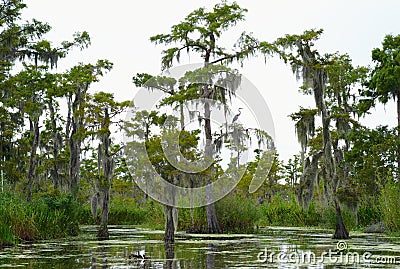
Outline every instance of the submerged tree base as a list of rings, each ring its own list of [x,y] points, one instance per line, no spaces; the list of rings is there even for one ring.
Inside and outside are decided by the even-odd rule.
[[[341,225],[337,224],[335,232],[333,236],[333,239],[350,239],[349,233],[343,225]]]
[[[109,235],[108,228],[109,227],[101,225],[99,228],[98,235],[98,239],[101,240],[107,240],[109,239]]]
[[[173,214],[173,207],[165,205],[164,208],[165,220],[166,218],[165,227],[164,241],[166,244],[170,244],[174,243],[174,234],[175,232]]]
[[[335,200],[334,202],[336,214],[337,221],[336,225],[336,229],[334,235],[333,234],[333,239],[348,239],[350,238],[349,233],[344,223],[339,202]]]

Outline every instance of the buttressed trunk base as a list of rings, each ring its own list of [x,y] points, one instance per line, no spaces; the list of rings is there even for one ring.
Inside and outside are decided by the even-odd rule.
[[[216,215],[215,207],[214,203],[213,203],[206,205],[207,219],[207,232],[211,234],[216,233],[221,233],[221,229],[218,222]],[[208,202],[213,200],[212,193],[212,189],[211,180],[207,180],[207,189],[206,187],[207,194],[207,198]]]
[[[336,200],[335,203],[335,207],[337,220],[335,234],[334,232],[333,239],[348,239],[350,238],[349,233],[346,228],[344,224],[339,203]]]
[[[165,227],[164,242],[167,243],[174,243],[174,233],[175,229],[173,213],[173,208],[172,206],[164,205],[164,211],[166,223],[165,221]]]

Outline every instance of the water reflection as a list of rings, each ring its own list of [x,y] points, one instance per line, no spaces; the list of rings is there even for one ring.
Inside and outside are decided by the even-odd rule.
[[[217,248],[216,245],[210,244],[208,246],[208,250],[206,256],[206,263],[207,269],[215,269],[215,253],[217,252]]]
[[[38,268],[83,268],[88,269],[115,268],[166,269],[208,269],[231,268],[264,268],[299,269],[370,268],[395,268],[399,265],[370,263],[339,265],[331,263],[319,264],[301,264],[289,263],[275,260],[262,262],[257,261],[257,255],[264,250],[287,253],[291,252],[306,253],[315,253],[317,257],[323,252],[333,248],[337,242],[331,239],[331,231],[317,230],[276,228],[268,229],[257,235],[249,235],[237,236],[233,235],[217,236],[177,234],[175,244],[163,244],[163,231],[154,231],[129,227],[115,226],[110,228],[110,240],[97,241],[96,234],[96,227],[83,227],[83,234],[79,237],[66,240],[46,241],[33,244],[22,244],[17,247],[0,249],[0,268],[13,268],[17,267]],[[361,253],[368,251],[377,255],[396,256],[400,262],[400,238],[390,238],[380,235],[353,234],[353,238],[347,242],[352,250]]]
[[[177,261],[175,260],[174,245],[173,243],[165,243],[165,249],[166,265],[165,269],[177,269]]]

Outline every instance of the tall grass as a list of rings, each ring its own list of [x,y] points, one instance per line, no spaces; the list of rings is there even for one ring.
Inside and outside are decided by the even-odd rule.
[[[158,229],[158,228],[162,229],[164,224],[164,218],[161,205],[150,199],[141,204],[136,203],[134,199],[130,197],[117,196],[111,199],[110,204],[110,208],[108,218],[108,225],[140,225],[151,228]],[[86,225],[96,225],[101,213],[101,209],[98,209],[97,214],[97,220],[93,218],[90,204],[82,208],[79,214],[79,223]]]
[[[234,194],[232,194],[225,197],[216,203],[216,211],[219,223],[221,227],[224,232],[235,233],[253,233],[257,223],[260,218],[260,212],[257,203],[256,199],[240,197]]]
[[[136,225],[144,223],[146,220],[146,216],[149,212],[148,204],[141,206],[135,203],[134,199],[127,197],[118,197],[115,199],[111,200],[109,216],[109,224],[123,224]]]
[[[77,217],[81,206],[69,195],[59,197],[45,196],[35,199],[32,203],[28,203],[22,199],[11,193],[0,193],[0,244],[12,244],[21,241],[33,241],[39,239],[48,239],[64,237],[78,234],[79,228]]]
[[[44,196],[34,201],[28,208],[33,218],[35,226],[39,232],[39,238],[43,239],[46,238],[58,238],[71,235],[77,235],[79,231],[78,217],[80,213],[81,207],[79,203],[70,195],[65,195],[60,197]]]
[[[336,225],[336,215],[334,207],[332,205],[328,205],[314,201],[311,202],[309,208],[306,210],[299,206],[295,197],[294,194],[288,194],[283,197],[280,195],[275,195],[270,202],[264,202],[260,207],[261,213],[260,226],[274,226],[297,227],[318,227],[334,229]],[[354,229],[356,226],[356,222],[354,214],[344,206],[342,209],[342,213],[347,229]]]
[[[380,206],[384,223],[391,231],[400,231],[400,189],[399,185],[400,183],[396,183],[391,181],[392,182],[387,183],[383,189],[380,196]]]
[[[260,212],[256,205],[256,200],[251,198],[244,198],[232,193],[215,203],[216,214],[220,227],[224,233],[253,233],[260,216]],[[191,209],[179,209],[179,230],[195,232],[207,232],[207,219],[205,206],[201,208],[195,208],[191,214]],[[193,225],[192,222],[192,214],[193,216]]]
[[[307,217],[305,216],[305,212],[300,207],[292,195],[286,198],[279,195],[273,196],[269,202],[265,202],[260,206],[261,214],[260,226],[305,226]]]

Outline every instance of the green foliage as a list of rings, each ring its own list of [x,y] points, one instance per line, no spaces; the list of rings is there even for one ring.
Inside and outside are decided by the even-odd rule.
[[[382,219],[382,213],[381,207],[379,203],[375,197],[368,197],[368,201],[361,201],[357,211],[358,223],[358,227],[366,227],[370,225],[375,223],[379,223]]]
[[[253,233],[260,216],[259,208],[257,206],[256,199],[250,198],[243,199],[241,196],[232,193],[215,203],[216,213],[220,227],[224,233]],[[195,208],[193,211],[193,227],[191,216],[190,209],[179,209],[179,230],[201,232],[205,232],[207,229],[207,223],[205,206],[201,208]]]
[[[216,210],[217,215],[220,227],[226,233],[253,233],[260,216],[259,210],[256,206],[256,199],[243,199],[242,197],[233,195],[228,195],[219,201],[215,204]]]
[[[96,224],[87,205],[98,179],[97,187],[102,189],[112,187],[108,224],[142,225],[157,229],[164,229],[163,205],[144,197],[132,183],[120,145],[110,145],[110,155],[115,159],[116,169],[112,180],[104,181],[105,171],[99,171],[94,139],[101,137],[108,143],[111,134],[110,125],[121,123],[111,120],[128,106],[129,102],[116,102],[112,94],[104,92],[90,93],[89,88],[114,66],[108,60],[100,60],[93,64],[78,64],[61,75],[51,70],[73,48],[85,49],[90,43],[88,32],[76,33],[71,41],[64,41],[57,47],[43,37],[51,28],[48,24],[35,20],[23,22],[22,11],[26,5],[20,0],[5,0],[0,5],[0,87],[2,91],[0,111],[0,169],[4,172],[7,188],[14,191],[0,193],[0,246],[21,241],[64,237],[78,234],[78,224]],[[151,37],[152,42],[168,46],[163,52],[162,69],[168,68],[180,60],[181,52],[194,53],[204,58],[205,67],[188,73],[180,81],[164,76],[156,77],[140,72],[133,79],[134,85],[161,90],[169,95],[160,105],[183,109],[184,102],[202,97],[220,101],[227,113],[234,91],[240,84],[240,75],[227,66],[233,62],[242,63],[246,59],[257,54],[266,55],[279,54],[305,82],[301,89],[307,94],[315,93],[316,109],[302,108],[291,116],[296,122],[296,131],[302,147],[302,157],[315,155],[319,152],[335,152],[321,159],[318,168],[319,191],[331,187],[334,194],[343,205],[342,214],[347,227],[366,226],[381,220],[393,231],[400,231],[399,184],[394,178],[398,175],[399,141],[398,130],[381,127],[371,130],[360,126],[355,117],[356,112],[366,113],[377,101],[385,103],[392,99],[400,99],[400,36],[386,35],[381,48],[371,52],[375,66],[371,74],[366,67],[353,67],[349,55],[329,54],[322,56],[313,47],[323,30],[309,30],[300,35],[287,35],[271,43],[258,40],[248,33],[240,33],[233,49],[225,49],[220,41],[223,34],[244,19],[247,10],[234,3],[223,1],[209,10],[199,8],[190,13],[182,22],[172,26],[170,33]],[[326,228],[336,228],[336,214],[334,207],[324,201],[321,192],[306,210],[300,207],[294,194],[302,171],[301,158],[296,158],[284,166],[276,156],[268,175],[259,175],[265,182],[258,192],[248,195],[248,187],[255,175],[258,161],[246,163],[248,170],[235,191],[215,204],[219,224],[225,233],[251,233],[256,225],[303,226],[320,226]],[[165,158],[159,128],[166,123],[171,130],[160,132],[168,139],[176,138],[177,119],[171,120],[159,111],[137,111],[133,120],[133,143],[144,142],[151,161],[158,172],[164,176],[180,178],[180,184],[195,185],[206,178],[202,173],[196,182],[184,182],[186,174],[182,173]],[[167,148],[176,156],[178,152],[191,161],[199,158],[200,130],[180,132],[178,148]],[[179,209],[179,229],[207,231],[206,208]],[[252,131],[259,142],[274,143],[264,131],[235,127],[232,132],[240,143]],[[238,152],[245,147],[233,144],[234,136],[227,138],[218,133],[214,143],[232,148]],[[327,177],[331,160],[336,162],[334,181]],[[33,195],[30,204],[18,196],[28,189]],[[146,169],[137,169],[137,176],[147,181],[150,174]],[[324,129],[316,128],[314,119],[326,113],[322,123]],[[189,111],[190,117],[197,117],[200,124],[204,119],[199,111]],[[64,192],[76,190],[81,187],[77,200]],[[360,103],[354,91],[364,84],[369,88],[359,90],[362,96]],[[205,78],[212,78],[212,87],[205,87],[200,81]],[[58,111],[64,104],[68,109],[68,116],[63,116]],[[218,155],[215,159],[215,167],[222,171]],[[284,177],[289,186],[282,186],[277,182]],[[76,178],[76,188],[70,188],[72,176]],[[85,153],[91,154],[93,158],[79,159]],[[345,205],[357,211],[357,223],[354,214]],[[141,168],[143,161],[139,158],[135,165]],[[220,85],[222,80],[233,85]],[[257,161],[262,152],[258,148]]]
[[[140,87],[145,86],[148,80],[152,79],[153,77],[152,75],[145,73],[137,73],[134,77],[133,75],[132,81],[136,87]]]
[[[77,235],[79,231],[78,218],[80,210],[80,204],[70,195],[56,197],[47,195],[35,200],[28,207],[33,217],[34,224],[38,232],[38,238],[42,239],[63,237],[71,235]]]
[[[384,223],[391,231],[400,231],[400,206],[399,208],[400,202],[400,190],[399,183],[390,181],[383,189],[381,193],[380,199],[380,206]]]
[[[193,232],[202,232],[206,231],[207,225],[206,215],[206,211],[205,207],[200,207],[202,208],[194,208],[193,210],[187,209],[179,209],[178,214],[178,230]]]
[[[111,200],[108,218],[108,225],[138,225],[155,229],[163,229],[164,223],[164,217],[161,204],[149,199],[142,204],[137,203],[132,197],[125,197],[121,195],[114,195]],[[79,213],[79,223],[83,225],[95,225],[98,223],[93,218],[90,205],[81,209]],[[99,217],[102,211],[98,208],[98,215]]]
[[[386,181],[391,178],[394,178],[396,169],[397,150],[400,144],[400,140],[397,139],[396,129],[391,129],[384,126],[380,126],[375,129],[362,128],[353,130],[349,135],[350,140],[353,142],[353,146],[345,155],[345,160],[350,169],[350,175],[358,184],[358,189],[361,189],[363,194],[372,197],[377,193],[379,193],[381,185],[385,185]]]
[[[204,8],[200,8],[192,12],[180,23],[172,26],[169,34],[159,34],[151,37],[150,40],[156,44],[175,45],[178,46],[168,48],[163,51],[162,64],[163,69],[171,67],[174,60],[179,62],[182,51],[189,53],[192,52],[201,54],[207,63],[216,64],[220,63],[227,64],[234,62],[243,63],[244,60],[259,53],[265,55],[269,55],[279,52],[275,45],[264,41],[261,42],[246,32],[242,32],[234,46],[233,51],[230,51],[219,45],[219,40],[223,33],[235,26],[238,22],[242,21],[247,10],[241,7],[236,3],[228,3],[222,0],[222,3],[217,4],[209,11]]]
[[[367,84],[368,88],[363,91],[362,92],[364,99],[362,103],[362,112],[366,112],[370,107],[375,105],[375,101],[378,100],[382,103],[387,103],[390,99],[397,98],[400,94],[400,35],[395,36],[391,35],[386,35],[382,44],[382,48],[377,48],[372,51],[372,59],[375,64],[375,66],[372,72],[370,80]]]
[[[318,226],[323,228],[336,229],[337,217],[335,209],[333,205],[329,206],[323,205],[317,205],[315,208],[316,215],[319,215],[319,224],[318,222],[316,226]],[[356,220],[354,214],[347,207],[343,206],[342,205],[341,211],[342,217],[344,221],[345,224],[346,222],[346,227],[349,231],[353,230],[357,227],[356,224]]]
[[[293,195],[284,198],[280,195],[275,195],[271,200],[260,205],[261,216],[260,223],[261,226],[305,226],[306,224],[304,217],[304,211],[299,205]]]
[[[79,232],[78,220],[80,209],[80,204],[73,199],[70,195],[56,197],[56,196],[45,195],[35,199],[30,203],[25,202],[15,195],[10,193],[2,193],[0,196],[0,243],[14,243],[20,241],[31,241],[41,239],[48,239],[57,238],[75,235]]]
[[[150,200],[147,200],[144,206],[144,209],[146,213],[146,219],[144,223],[143,222],[143,226],[154,229],[163,230],[165,227],[165,223],[163,209],[163,205],[159,203],[149,199]]]
[[[133,199],[129,197],[117,197],[111,201],[109,214],[109,218],[108,223],[112,225],[115,224],[123,224],[134,225],[143,224],[146,220],[148,214],[149,216],[149,206],[141,206],[135,203]]]
[[[15,239],[10,226],[3,222],[0,222],[0,248],[3,246],[7,245],[11,245],[15,243]],[[2,214],[0,211],[0,216],[2,216]]]
[[[335,229],[336,225],[336,213],[334,207],[326,205],[317,201],[312,201],[308,209],[306,210],[299,206],[294,194],[280,194],[273,197],[270,202],[260,205],[261,217],[259,223],[260,226],[274,226],[297,227],[318,227],[330,229]],[[349,230],[356,228],[356,223],[354,214],[344,206],[342,209],[342,215]],[[365,219],[362,224],[366,226],[371,224],[374,222],[369,222]],[[365,214],[361,215],[365,218]],[[368,209],[363,208],[364,211]],[[373,221],[370,218],[369,221]]]

